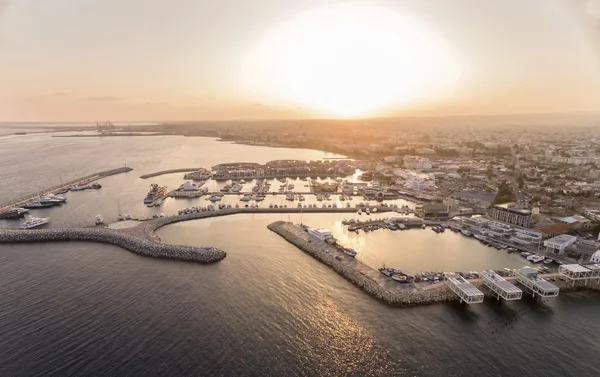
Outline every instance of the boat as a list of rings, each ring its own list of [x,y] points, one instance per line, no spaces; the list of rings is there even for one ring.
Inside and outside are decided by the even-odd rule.
[[[99,214],[97,215],[96,215],[95,219],[95,223],[96,225],[100,225],[104,223],[104,221],[101,215]]]
[[[362,211],[359,207],[359,210],[357,212],[358,215],[362,215]]]
[[[317,200],[318,201],[323,201],[324,199],[324,197],[323,196],[319,194],[319,196],[318,194],[316,198]]]
[[[546,259],[542,262],[545,264],[550,264],[554,262],[553,260],[548,258],[549,259]]]
[[[44,202],[43,203],[38,200],[34,200],[34,201],[27,203],[23,205],[23,208],[28,209],[32,209],[47,208],[52,207],[57,204],[56,203]]]
[[[289,184],[287,187],[289,191],[290,190],[294,189],[294,185],[293,184]]]
[[[542,262],[545,258],[542,256],[536,255],[534,254],[527,257],[527,260],[533,263],[538,263]]]
[[[245,194],[240,198],[240,202],[241,201],[247,202],[251,200],[252,198],[250,194]]]
[[[357,253],[354,249],[348,248],[344,248],[343,251],[346,254],[352,257],[354,257],[358,254]]]
[[[295,199],[295,198],[294,194],[291,193],[287,193],[286,196],[286,200],[290,201],[294,201]]]
[[[124,219],[126,220],[130,220],[132,219],[132,215],[128,213],[124,215]]]
[[[67,200],[67,198],[60,196],[55,195],[51,193],[49,193],[39,199],[41,200],[39,201],[46,202],[44,201],[59,203],[65,203]]]
[[[369,215],[371,214],[369,209],[368,207],[365,211],[366,214]]]
[[[27,209],[13,208],[12,208],[6,212],[0,213],[0,219],[18,219],[23,218],[28,211]]]
[[[155,206],[159,206],[163,203],[162,199],[159,199],[155,201]]]
[[[461,230],[461,233],[466,236],[472,236],[472,233],[468,231],[464,230]]]
[[[264,200],[265,198],[264,196],[260,195],[256,195],[252,198],[255,202],[259,202]]]
[[[21,224],[20,229],[30,229],[38,227],[43,225],[49,222],[50,218],[45,218],[29,217]]]
[[[144,199],[144,204],[153,204],[160,199],[161,199],[165,198],[167,194],[167,190],[165,186],[160,186],[154,183],[150,185],[150,190],[147,194],[147,195]]]
[[[212,195],[208,200],[212,202],[220,201],[222,198],[222,196],[218,195]]]
[[[300,201],[304,201],[305,199],[305,197],[304,196],[300,194],[298,197],[299,202]]]
[[[85,187],[84,186],[74,185],[75,186],[70,186],[69,189],[71,191],[81,191],[85,189]]]

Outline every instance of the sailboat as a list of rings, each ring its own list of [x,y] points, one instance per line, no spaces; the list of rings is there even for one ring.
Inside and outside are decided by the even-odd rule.
[[[124,218],[121,214],[120,205],[120,200],[118,200],[118,214],[117,218],[119,222],[120,221],[124,220]]]

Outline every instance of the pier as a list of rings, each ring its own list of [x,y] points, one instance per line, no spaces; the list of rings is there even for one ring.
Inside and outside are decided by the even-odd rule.
[[[96,173],[73,180],[63,184],[52,187],[42,190],[36,190],[38,191],[55,193],[56,191],[67,188],[77,185],[86,185],[92,182],[105,177],[122,173],[132,171],[133,169],[127,166],[118,168],[100,172]],[[28,195],[28,196],[18,199],[8,204],[0,205],[0,213],[13,207],[17,207],[36,198],[37,196]]]
[[[483,284],[491,290],[498,299],[502,298],[507,301],[518,300],[522,298],[522,290],[512,284],[492,270],[484,270],[481,274],[483,280]]]
[[[479,303],[483,302],[484,294],[477,288],[461,276],[457,274],[446,274],[446,279],[449,283],[448,285],[450,289],[459,297],[460,301],[469,304],[475,303]]]
[[[537,271],[530,267],[522,267],[518,272],[517,277],[517,281],[525,287],[528,292],[532,294],[533,297],[537,296],[545,298],[554,297],[558,296],[559,292],[559,288],[542,278],[538,276],[538,271]]]
[[[201,168],[195,167],[197,168],[182,168],[165,170],[152,173],[145,174],[140,176],[141,179],[145,179],[162,175],[175,173],[188,172],[200,170]]]

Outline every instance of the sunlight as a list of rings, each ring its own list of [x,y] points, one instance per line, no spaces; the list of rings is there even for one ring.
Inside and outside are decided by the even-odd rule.
[[[243,63],[242,78],[247,90],[255,99],[307,107],[328,116],[345,117],[372,115],[379,110],[392,106],[406,106],[415,101],[425,98],[437,98],[444,95],[459,78],[459,66],[447,45],[416,21],[387,9],[364,4],[343,4],[332,7],[320,8],[307,12],[285,23],[270,34],[249,53]]]

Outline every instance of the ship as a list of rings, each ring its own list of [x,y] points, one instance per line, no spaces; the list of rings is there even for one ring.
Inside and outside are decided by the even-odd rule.
[[[150,185],[151,188],[144,200],[144,204],[152,204],[156,201],[161,200],[165,198],[167,194],[167,188],[164,186],[160,186],[154,183]]]
[[[18,219],[23,218],[28,211],[27,209],[17,208],[12,208],[7,211],[2,213],[0,213],[0,219]]]
[[[50,218],[43,218],[29,217],[26,221],[21,224],[20,229],[30,229],[38,227],[43,225],[49,222]]]

